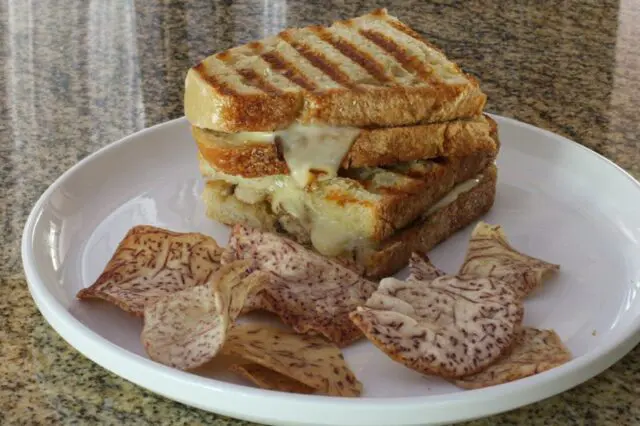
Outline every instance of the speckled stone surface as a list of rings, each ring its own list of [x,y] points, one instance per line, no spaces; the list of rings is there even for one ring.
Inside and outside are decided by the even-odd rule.
[[[360,15],[377,6],[385,6],[445,50],[468,71],[480,77],[489,98],[488,110],[560,133],[601,153],[640,178],[640,7],[637,2],[531,2],[507,6],[499,2],[425,2],[392,0],[387,2],[255,1],[184,1],[96,2],[64,0],[52,3],[13,1],[0,3],[0,55],[2,67],[0,83],[0,424],[175,424],[248,425],[160,398],[96,366],[64,342],[40,316],[28,293],[19,256],[19,240],[24,222],[35,200],[55,178],[80,159],[111,142],[143,128],[182,115],[182,83],[187,68],[211,52],[273,33],[282,28]],[[473,422],[469,425],[550,424],[602,425],[640,424],[640,349],[636,349],[609,370],[569,392],[512,412]]]

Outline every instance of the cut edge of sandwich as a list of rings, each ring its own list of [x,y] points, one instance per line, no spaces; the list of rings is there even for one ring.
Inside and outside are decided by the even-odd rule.
[[[274,215],[280,218],[290,216],[291,220],[279,219],[283,226],[298,222],[296,228],[306,229],[310,240],[317,251],[324,255],[333,256],[368,242],[378,243],[414,221],[432,205],[460,184],[468,180],[475,182],[474,177],[494,161],[495,155],[478,153],[468,156],[446,158],[442,162],[427,160],[397,164],[386,168],[365,168],[344,170],[340,177],[319,181],[305,188],[300,188],[289,175],[266,176],[258,178],[245,178],[220,172],[200,157],[200,168],[205,180],[224,181],[232,185],[232,195],[248,205],[265,204]]]
[[[458,185],[430,208],[418,219],[381,242],[359,240],[359,245],[334,256],[350,263],[354,262],[369,278],[379,278],[392,275],[405,266],[412,252],[427,252],[459,230],[470,224],[488,212],[494,204],[496,194],[497,170],[495,164],[491,164],[475,177]],[[289,215],[275,215],[266,203],[249,204],[241,201],[233,194],[232,185],[222,181],[208,181],[203,194],[207,216],[224,224],[234,225],[239,223],[267,231],[283,234],[307,246],[311,245],[308,231],[294,218]],[[345,229],[346,233],[352,224],[346,224]]]

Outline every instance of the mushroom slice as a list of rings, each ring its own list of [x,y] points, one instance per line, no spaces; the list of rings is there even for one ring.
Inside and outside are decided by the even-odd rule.
[[[481,221],[473,230],[465,260],[460,270],[460,275],[467,275],[496,278],[504,281],[513,287],[520,296],[524,298],[541,285],[542,281],[549,275],[559,270],[559,265],[549,263],[522,253],[514,249],[509,243],[501,226],[497,225],[493,226]]]
[[[220,257],[223,251],[213,238],[197,233],[180,233],[145,225],[141,225],[132,228],[119,244],[113,256],[100,276],[90,287],[80,290],[76,296],[81,299],[101,299],[109,301],[126,311],[142,317],[145,306],[153,303],[163,296],[204,284],[220,266]]]
[[[461,378],[454,381],[457,386],[467,389],[474,389],[488,387],[513,381],[549,370],[567,362],[572,358],[570,351],[565,347],[560,338],[553,330],[541,330],[533,328],[525,327],[517,337],[512,350],[506,355],[479,373]]]
[[[358,306],[364,304],[376,288],[376,284],[362,277],[352,270],[339,263],[324,257],[284,237],[237,225],[233,231],[224,260],[250,259],[258,269],[269,274],[269,279],[263,291],[246,306],[246,310],[263,309],[278,315],[282,321],[299,333],[320,334],[341,347],[349,344],[362,337],[362,332],[349,320],[349,313]]]
[[[502,356],[512,345],[523,317],[524,308],[521,300],[511,288],[500,281],[492,278],[442,276],[430,281],[401,281],[394,278],[386,278],[382,280],[378,289],[366,303],[366,307],[360,307],[351,314],[351,319],[364,333],[367,338],[391,358],[423,374],[452,378],[467,376],[479,372]]]

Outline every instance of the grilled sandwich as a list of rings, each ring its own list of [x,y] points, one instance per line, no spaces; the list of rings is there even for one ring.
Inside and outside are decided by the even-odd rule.
[[[380,278],[392,275],[406,265],[412,252],[427,252],[456,232],[490,210],[493,205],[496,193],[497,169],[493,163],[478,174],[453,186],[451,191],[423,211],[417,218],[398,229],[390,236],[383,239],[375,238],[375,221],[372,217],[376,207],[384,207],[386,197],[375,190],[359,192],[351,191],[349,187],[341,188],[341,195],[348,203],[335,202],[334,197],[318,195],[322,206],[322,219],[311,227],[297,216],[284,210],[274,211],[270,198],[250,203],[235,194],[237,186],[222,180],[209,180],[206,184],[203,195],[207,215],[217,221],[230,225],[239,223],[264,230],[283,234],[322,253],[344,260],[369,278]]]
[[[499,149],[497,124],[482,111],[487,100],[476,79],[466,74],[439,50],[382,8],[358,18],[337,22],[328,27],[316,26],[287,30],[273,37],[221,52],[207,58],[187,72],[185,87],[185,109],[199,153],[200,170],[206,182],[203,196],[209,217],[230,225],[240,223],[285,234],[325,255],[355,261],[369,277],[392,273],[406,263],[411,250],[427,250],[487,211],[494,202],[496,182],[495,159]]]

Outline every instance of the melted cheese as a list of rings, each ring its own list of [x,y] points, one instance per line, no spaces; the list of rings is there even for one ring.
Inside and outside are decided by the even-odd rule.
[[[369,240],[362,235],[358,228],[347,222],[326,216],[326,215],[319,214],[314,217],[314,221],[309,234],[313,247],[320,253],[326,256],[337,256],[367,244]]]
[[[233,144],[242,145],[249,143],[254,143],[258,144],[263,143],[273,143],[275,139],[276,133],[272,132],[239,132],[235,133],[228,133],[224,134],[227,141]]]
[[[264,190],[257,190],[244,185],[238,185],[234,190],[234,194],[236,198],[245,203],[250,204],[256,204],[264,201],[268,194],[268,191]]]
[[[204,174],[208,179],[224,181],[235,185],[234,194],[239,200],[249,204],[253,204],[270,199],[272,210],[276,212],[286,211],[289,214],[302,221],[305,215],[306,205],[309,199],[309,195],[304,189],[297,186],[290,176],[284,175],[275,175],[256,178],[246,178],[221,172],[212,167],[208,162],[200,157],[200,166]]]
[[[342,214],[333,214],[327,207],[327,202],[322,191],[308,191],[298,186],[291,176],[277,175],[258,178],[246,178],[221,172],[213,168],[206,161],[201,159],[200,166],[207,179],[222,180],[235,185],[234,196],[244,203],[251,204],[268,201],[272,210],[277,214],[285,213],[297,219],[304,228],[308,230],[313,245],[319,253],[329,256],[335,256],[354,248],[363,243],[362,230],[355,224],[342,220]]]
[[[353,142],[361,130],[356,128],[323,126],[305,126],[294,124],[285,130],[276,132],[277,137],[281,142],[281,147],[284,158],[289,168],[291,176],[300,187],[304,187],[313,180],[314,174],[320,179],[329,179],[337,176],[337,172],[344,157],[349,150]]]
[[[479,175],[474,178],[470,179],[455,186],[450,192],[437,202],[428,209],[424,216],[425,217],[430,215],[454,202],[461,194],[469,191],[478,185],[483,175]]]
[[[359,134],[360,129],[349,127],[339,127],[320,125],[313,125],[309,126],[297,124],[293,124],[289,128],[274,132],[241,132],[225,135],[225,139],[232,144],[236,145],[274,143],[278,142],[285,161],[295,182],[301,187],[305,187],[315,178],[322,180],[336,177],[342,160]]]

